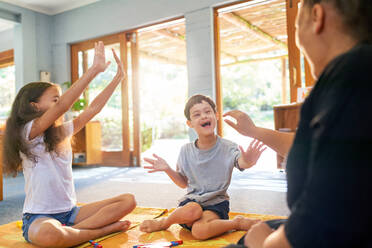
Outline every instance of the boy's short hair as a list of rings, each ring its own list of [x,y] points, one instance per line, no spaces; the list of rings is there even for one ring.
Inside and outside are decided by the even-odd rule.
[[[204,95],[198,94],[196,95],[194,95],[189,98],[185,106],[184,113],[187,120],[191,120],[190,117],[190,109],[195,105],[201,103],[204,101],[208,103],[212,108],[215,114],[216,112],[216,105],[213,100],[209,97]]]

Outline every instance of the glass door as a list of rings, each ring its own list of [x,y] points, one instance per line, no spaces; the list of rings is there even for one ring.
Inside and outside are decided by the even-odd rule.
[[[137,159],[134,159],[134,154],[138,154],[137,147],[135,146],[137,138],[134,128],[135,124],[135,118],[129,114],[134,112],[130,110],[134,99],[129,91],[133,77],[132,62],[134,60],[129,58],[136,55],[129,51],[131,41],[127,39],[130,38],[130,34],[125,33],[121,33],[75,44],[71,46],[72,70],[72,82],[76,81],[93,63],[94,53],[94,43],[98,41],[103,41],[105,45],[105,51],[106,59],[112,62],[110,66],[93,80],[82,97],[83,101],[90,104],[94,99],[110,82],[116,73],[116,64],[111,49],[114,49],[117,54],[121,57],[127,76],[117,88],[103,109],[91,122],[95,122],[100,124],[100,148],[102,155],[102,165],[125,166],[137,166]],[[86,135],[97,135],[97,133],[93,134],[86,133]]]
[[[186,124],[186,119],[183,114],[184,106],[187,99],[188,86],[187,79],[185,18],[169,21],[139,29],[138,32],[139,80],[140,87],[139,92],[140,102],[139,106],[140,118],[141,149],[142,157],[152,157],[153,152],[162,157],[172,166],[176,165],[179,152],[183,144],[189,142],[188,133],[188,128]]]

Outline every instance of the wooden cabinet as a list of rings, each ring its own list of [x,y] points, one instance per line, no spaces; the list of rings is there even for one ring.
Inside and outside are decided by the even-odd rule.
[[[92,121],[87,123],[85,127],[75,134],[72,141],[73,155],[73,165],[94,165],[102,163],[101,139],[101,125],[99,121]],[[76,162],[76,159],[74,162],[74,157],[76,157],[80,154],[82,154],[80,161]]]
[[[275,130],[285,132],[296,132],[300,116],[300,113],[301,103],[292,103],[294,104],[281,105],[277,105],[273,107],[274,109],[274,114]],[[279,169],[283,169],[282,163],[284,159],[279,155],[277,155],[277,168]]]

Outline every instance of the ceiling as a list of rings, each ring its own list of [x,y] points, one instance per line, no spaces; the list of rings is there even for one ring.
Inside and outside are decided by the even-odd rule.
[[[237,6],[235,8],[229,7],[229,10],[220,9],[218,16],[220,39],[220,65],[226,66],[269,59],[277,59],[286,57],[288,53],[287,42],[286,1],[287,0],[259,0],[249,2],[243,7]],[[175,64],[186,65],[186,38],[185,21],[180,20],[167,26],[153,27],[138,30],[139,39],[139,52],[144,56],[166,62]]]
[[[29,9],[46,14],[50,15],[54,15],[65,11],[73,9],[99,1],[100,0],[0,0],[0,2],[5,2],[18,6]]]

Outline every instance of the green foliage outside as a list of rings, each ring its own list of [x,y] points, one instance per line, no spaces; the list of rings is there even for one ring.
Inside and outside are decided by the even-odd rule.
[[[221,68],[222,82],[223,108],[224,112],[235,109],[238,109],[248,113],[257,126],[261,126],[269,128],[274,128],[273,111],[273,105],[281,104],[281,90],[282,80],[281,64],[281,60],[271,60],[269,61],[257,62],[253,63],[239,64],[234,66],[224,67]]]
[[[72,105],[71,109],[72,111],[79,112],[83,110],[87,105],[87,103],[86,99],[85,99],[81,97]],[[71,82],[67,81],[63,83],[62,86],[65,86],[67,88],[71,87]]]
[[[152,146],[153,130],[152,128],[147,126],[144,124],[141,129],[141,151],[143,152],[147,150]]]

